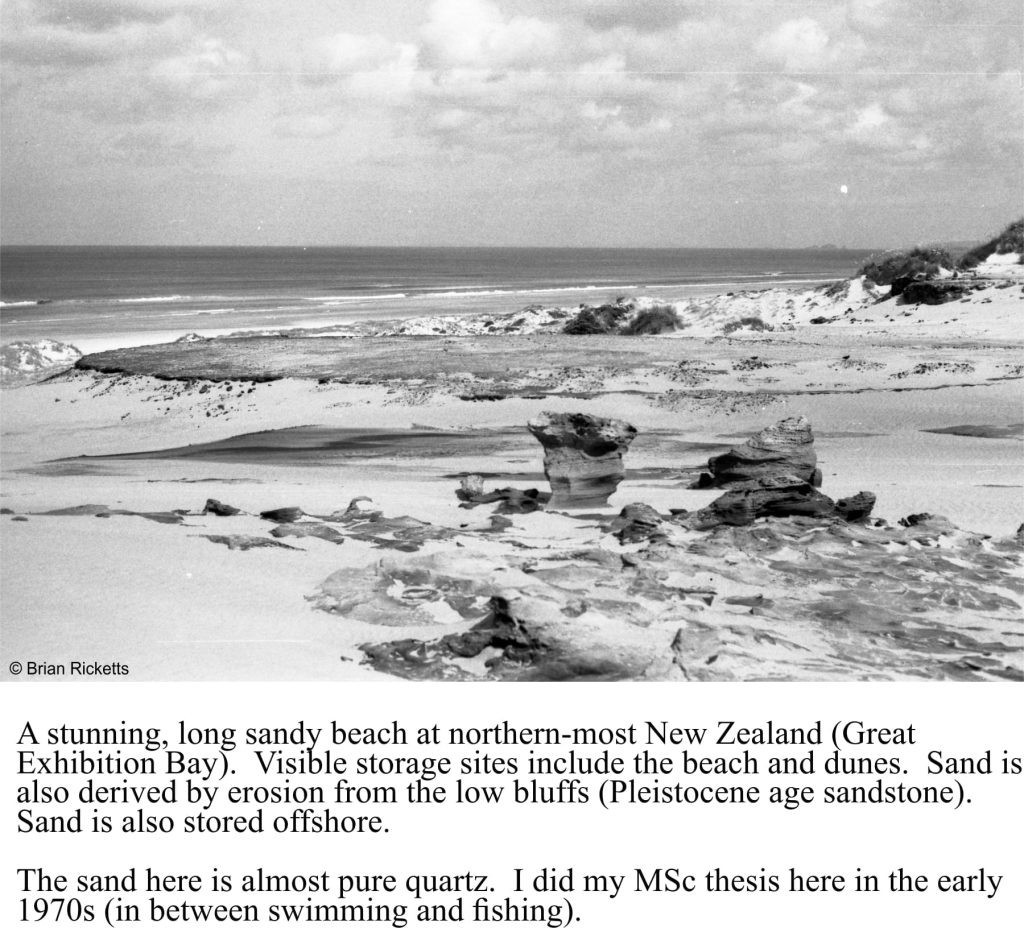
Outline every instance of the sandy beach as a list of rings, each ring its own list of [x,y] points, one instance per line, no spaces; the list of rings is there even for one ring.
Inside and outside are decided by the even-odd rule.
[[[562,316],[531,308],[512,333],[502,331],[516,316],[434,317],[345,331],[191,341],[90,354],[77,368],[3,393],[3,592],[6,650],[50,663],[123,661],[134,679],[272,679],[519,678],[490,644],[472,659],[397,666],[388,644],[464,634],[487,616],[487,602],[511,588],[524,607],[556,609],[586,661],[564,660],[554,677],[729,679],[1015,678],[1021,674],[1019,547],[1008,541],[1022,521],[1022,353],[1013,323],[1024,305],[1024,286],[1006,273],[955,301],[936,306],[869,299],[852,284],[835,292],[775,290],[708,297],[688,328],[662,336],[556,335]],[[691,487],[709,459],[780,419],[809,419],[824,492],[835,500],[866,490],[876,495],[872,527],[851,536],[801,518],[777,519],[769,548],[688,529],[669,514],[705,508],[719,492]],[[485,487],[547,490],[542,449],[525,424],[544,411],[623,419],[639,431],[625,458],[625,478],[603,507],[500,514],[493,504],[462,508],[456,492],[467,475],[482,475]],[[662,552],[628,576],[652,544],[617,539],[615,516],[634,502],[663,514]],[[929,533],[898,525],[913,513],[942,514],[957,528]],[[815,560],[813,573],[799,582],[780,568],[794,558]],[[280,507],[298,507],[297,522],[259,517]],[[722,329],[755,313],[766,327]],[[211,498],[240,511],[228,517],[208,511]]]

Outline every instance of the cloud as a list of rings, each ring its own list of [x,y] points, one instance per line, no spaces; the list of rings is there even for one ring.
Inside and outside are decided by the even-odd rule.
[[[195,98],[212,98],[219,95],[235,83],[247,64],[247,57],[218,38],[203,37],[198,39],[186,50],[179,54],[166,57],[156,62],[149,70],[148,77],[155,88],[175,94]]]
[[[493,154],[609,153],[663,164],[685,152],[706,163],[700,144],[742,160],[797,164],[811,152],[852,154],[874,148],[938,151],[928,127],[899,116],[887,98],[906,81],[900,74],[859,77],[863,64],[917,68],[918,45],[906,43],[891,17],[908,15],[902,0],[830,0],[815,7],[815,16],[784,17],[771,10],[759,19],[738,6],[690,2],[632,6],[624,2],[579,0],[556,6],[525,0],[438,0],[428,7],[424,21],[400,41],[383,33],[342,32],[317,42],[312,81],[333,80],[331,92],[319,93],[302,114],[283,117],[283,131],[327,134],[363,120],[390,121],[393,137],[418,138],[430,151]],[[850,23],[887,26],[868,41]],[[984,58],[984,50],[961,45],[961,54]],[[889,125],[868,125],[876,113],[884,113]],[[865,86],[878,102],[864,99]],[[925,88],[915,87],[910,94],[915,99]],[[762,72],[777,69],[776,79]]]
[[[858,32],[871,35],[882,33],[890,27],[895,7],[894,0],[850,0],[847,6],[846,15],[846,22],[851,29]]]
[[[865,137],[874,135],[887,124],[892,122],[892,119],[879,104],[873,103],[859,110],[850,131],[855,135]]]
[[[555,60],[560,50],[559,40],[560,30],[556,24],[536,17],[517,15],[506,18],[497,4],[488,0],[435,0],[430,9],[428,19],[422,30],[424,60],[427,64],[440,68],[474,67],[481,68],[530,67]]]
[[[53,0],[49,2],[33,2],[29,0],[8,0],[3,9],[2,47],[5,60],[17,64],[63,71],[97,66],[161,53],[187,42],[196,29],[189,13],[205,8],[208,4],[194,0],[124,0]]]
[[[878,102],[873,102],[857,111],[852,122],[846,129],[847,138],[857,147],[875,153],[883,151],[900,160],[916,162],[934,155],[932,142],[924,131],[918,131],[912,124],[902,124],[892,116]]]
[[[153,119],[172,120],[181,118],[193,106],[196,119],[200,112],[227,101],[240,84],[239,77],[250,65],[250,57],[224,37],[209,34],[204,27],[217,25],[218,5],[212,0],[51,0],[46,3],[12,0],[3,9],[3,68],[9,106],[60,113],[66,119],[72,116],[110,124],[133,123]]]
[[[40,21],[69,29],[84,29],[95,32],[100,32],[120,28],[132,23],[159,23],[180,13],[201,9],[210,6],[210,0],[50,0],[28,5],[22,1],[23,6],[31,6]]]
[[[343,92],[351,98],[371,102],[394,102],[407,98],[414,88],[419,70],[419,48],[413,43],[392,41],[378,34],[365,35],[341,32],[315,42],[309,54],[305,79],[308,84],[317,85],[341,80]]]
[[[818,21],[809,17],[805,17],[785,22],[772,32],[757,42],[756,49],[768,58],[778,62],[788,71],[803,71],[819,68],[828,63],[833,56],[833,49],[830,45],[830,36]]]
[[[34,25],[12,33],[5,32],[1,47],[6,61],[30,66],[62,70],[90,67],[123,60],[177,44],[188,31],[184,24],[174,18],[154,24],[130,22],[102,31],[85,31],[59,26]]]
[[[596,30],[626,29],[642,32],[659,32],[674,26],[688,14],[686,6],[677,0],[645,0],[641,3],[634,0],[565,0],[561,5],[572,15],[578,16],[583,23]]]
[[[380,35],[365,35],[342,32],[318,42],[317,57],[325,68],[336,73],[349,73],[378,70],[388,67],[402,59],[406,48],[410,48],[415,56],[415,47],[394,42]]]
[[[107,151],[130,186],[129,164],[169,173],[200,141],[213,169],[241,178],[255,190],[288,174],[299,189],[327,189],[358,174],[381,199],[413,190],[429,207],[430,190],[447,189],[454,205],[461,190],[520,184],[523,204],[575,190],[591,204],[614,199],[628,186],[639,197],[638,214],[661,208],[652,190],[713,202],[716,188],[736,188],[735,198],[773,195],[811,173],[880,178],[875,189],[910,190],[921,167],[950,190],[964,177],[1021,177],[1004,167],[1020,161],[1022,25],[1024,10],[1016,0],[935,0],[820,0],[813,4],[754,4],[741,0],[441,0],[435,2],[304,0],[299,4],[213,0],[2,0],[5,187],[45,186],[74,173],[74,164],[57,156],[74,137],[75,151],[98,174]]]

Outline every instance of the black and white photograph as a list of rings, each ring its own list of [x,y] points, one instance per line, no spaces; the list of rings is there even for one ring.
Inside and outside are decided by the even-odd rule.
[[[0,587],[4,679],[80,681],[1024,681],[1024,93],[1024,8],[1018,0],[559,0],[2,0]]]

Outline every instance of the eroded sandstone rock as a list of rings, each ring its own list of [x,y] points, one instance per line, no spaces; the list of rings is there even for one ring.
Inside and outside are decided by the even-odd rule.
[[[378,521],[383,517],[383,513],[370,497],[360,496],[352,499],[344,510],[340,510],[322,518],[329,521],[350,523],[355,522]]]
[[[816,518],[770,519],[753,526],[722,525],[697,533],[666,520],[667,541],[641,543],[625,554],[602,545],[603,527],[594,525],[588,545],[555,551],[492,548],[487,554],[389,556],[375,573],[352,567],[331,577],[317,605],[347,619],[415,626],[382,644],[383,630],[367,631],[363,653],[374,668],[406,678],[488,680],[657,678],[700,680],[885,678],[1021,679],[1019,627],[1020,547],[1008,539],[998,543],[950,527],[945,519],[924,516],[905,528]],[[731,595],[715,596],[720,585]]]
[[[316,608],[352,619],[377,625],[428,625],[459,622],[468,619],[478,620],[487,613],[485,603],[495,590],[488,576],[481,576],[478,560],[462,555],[441,553],[434,555],[407,559],[384,557],[371,571],[364,568],[344,568],[333,573],[321,584],[317,592],[308,598]]]
[[[298,521],[304,514],[301,508],[297,507],[284,507],[260,512],[260,518],[279,523],[289,523]]]
[[[664,520],[651,506],[641,503],[633,503],[624,507],[617,518],[611,524],[610,529],[622,544],[627,544],[648,541],[662,541],[667,537],[662,527]]]
[[[109,518],[113,516],[136,516],[162,524],[182,524],[187,510],[140,512],[124,509],[112,509],[104,504],[84,504],[80,505],[47,511],[35,514],[54,516],[93,516],[99,518]]]
[[[728,490],[708,506],[694,513],[682,513],[674,520],[686,526],[704,530],[723,525],[744,526],[764,517],[779,518],[791,516],[818,518],[837,518],[850,522],[864,522],[869,517],[875,502],[875,495],[865,490],[836,502],[817,489],[822,483],[821,473],[817,466],[813,435],[808,419],[801,417],[782,420],[754,435],[744,443],[708,460],[709,473],[702,474],[695,488],[723,486]]]
[[[250,535],[218,535],[208,534],[200,537],[204,537],[215,543],[225,545],[232,551],[238,550],[243,551],[255,548],[282,548],[301,552],[301,549],[267,537]]]
[[[660,639],[635,634],[627,638],[620,623],[603,616],[591,615],[586,622],[572,622],[553,602],[498,594],[489,600],[489,615],[467,631],[428,641],[409,639],[361,646],[368,663],[380,671],[411,679],[489,679],[550,681],[631,679],[648,675],[664,676],[671,669],[671,654]]]
[[[224,517],[236,515],[240,512],[240,509],[212,498],[206,500],[202,515],[211,514]]]
[[[496,502],[501,502],[496,512],[509,514],[534,512],[542,508],[544,504],[550,500],[551,494],[532,488],[524,490],[510,487],[505,487],[489,491],[485,490],[483,477],[473,474],[462,479],[460,487],[456,491],[456,495],[461,501],[461,508],[472,508],[476,506]]]
[[[929,305],[937,305],[962,298],[970,292],[970,288],[962,283],[950,280],[933,280],[915,280],[907,284],[902,290],[900,295],[904,303],[921,303]]]
[[[760,431],[744,443],[708,460],[709,473],[701,475],[696,486],[700,488],[725,486],[731,484],[745,483],[753,485],[770,486],[805,483],[814,486],[821,486],[821,474],[818,470],[812,430],[807,419],[803,416],[782,420]]]
[[[624,455],[637,433],[636,428],[622,420],[608,419],[577,413],[544,413],[528,422],[529,431],[541,442],[545,452],[544,469],[552,490],[550,508],[579,508],[603,506],[624,477]]]
[[[336,544],[342,544],[345,540],[343,535],[331,526],[316,522],[298,522],[278,525],[270,533],[274,538],[296,537],[296,538],[309,537],[318,538]]]
[[[802,516],[816,518],[828,518],[836,515],[836,505],[830,498],[807,483],[795,483],[773,487],[756,487],[729,490],[706,507],[686,517],[683,523],[690,527],[700,529],[710,529],[721,525],[744,526],[764,517],[781,518],[792,516]]]
[[[876,501],[876,495],[868,491],[861,491],[852,496],[839,499],[835,504],[836,514],[847,522],[863,522],[870,516]]]

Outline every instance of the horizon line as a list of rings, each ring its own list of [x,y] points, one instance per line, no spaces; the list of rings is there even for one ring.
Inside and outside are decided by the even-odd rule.
[[[830,243],[797,245],[552,245],[540,244],[345,244],[217,244],[151,243],[68,243],[0,242],[0,248],[93,248],[97,249],[136,248],[156,249],[161,248],[229,249],[233,248],[264,249],[371,249],[498,250],[626,250],[649,251],[694,250],[791,251],[859,251],[906,247],[911,244],[885,246],[877,245],[838,245]],[[948,240],[944,244],[973,244],[981,239]]]

